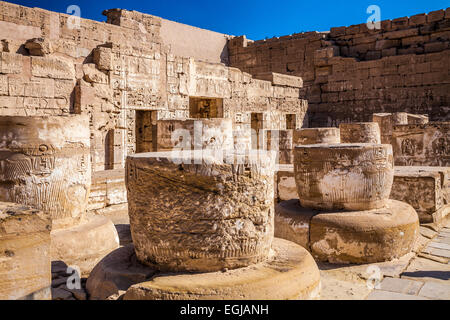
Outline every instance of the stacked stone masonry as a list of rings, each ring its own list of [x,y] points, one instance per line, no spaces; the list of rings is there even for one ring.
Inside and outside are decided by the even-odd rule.
[[[333,28],[328,32],[308,32],[264,40],[252,41],[243,36],[231,39],[228,44],[230,65],[236,67],[257,77],[260,73],[273,72],[301,77],[305,83],[301,95],[309,102],[308,118],[310,127],[338,126],[342,122],[355,122],[370,121],[370,114],[378,112],[410,112],[416,114],[428,114],[431,121],[445,121],[449,120],[450,92],[449,62],[450,58],[450,13],[449,9],[381,22],[381,29],[369,30],[365,23],[348,27]]]
[[[271,75],[262,80],[212,59],[212,62],[200,61],[202,57],[174,55],[171,49],[171,39],[163,40],[160,35],[162,18],[136,12],[116,9],[105,11],[107,24],[80,18],[79,28],[72,25],[68,15],[1,2],[0,37],[2,41],[0,48],[0,115],[31,116],[51,115],[58,116],[73,113],[89,115],[91,134],[91,159],[93,172],[123,168],[126,155],[136,153],[137,127],[144,115],[150,115],[152,121],[173,120],[184,120],[198,117],[190,111],[190,100],[196,97],[221,100],[219,117],[231,119],[235,130],[250,130],[252,112],[261,115],[259,129],[286,129],[286,117],[294,117],[295,127],[301,128],[307,109],[307,101],[299,99],[302,82],[297,76]],[[23,32],[9,32],[14,27]]]

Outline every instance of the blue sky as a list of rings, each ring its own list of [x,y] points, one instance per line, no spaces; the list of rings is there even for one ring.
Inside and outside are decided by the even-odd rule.
[[[60,12],[66,12],[68,6],[76,4],[81,8],[81,17],[105,22],[105,18],[101,13],[104,9],[119,8],[134,10],[162,17],[171,20],[219,32],[234,35],[246,34],[248,38],[256,40],[306,31],[327,31],[332,27],[347,26],[366,22],[369,16],[366,12],[369,5],[378,5],[381,10],[381,19],[383,20],[407,16],[446,8],[450,6],[450,0],[314,0],[271,0],[242,0],[238,1],[232,0],[223,1],[211,0],[187,0],[181,1],[159,0],[155,1],[117,0],[102,1],[88,0],[31,1],[31,0],[15,1],[10,2],[32,7],[37,7]]]

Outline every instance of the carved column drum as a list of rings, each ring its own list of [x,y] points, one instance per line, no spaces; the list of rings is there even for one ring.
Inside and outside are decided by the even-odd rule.
[[[51,300],[51,280],[50,235],[52,223],[49,216],[35,209],[14,203],[10,203],[0,202],[0,300]]]
[[[242,267],[263,261],[268,257],[274,233],[274,182],[275,152],[259,151],[243,157],[238,157],[239,161],[232,164],[237,153],[229,153],[224,157],[203,155],[199,152],[188,152],[183,155],[191,157],[192,161],[186,161],[182,164],[177,164],[177,152],[167,152],[140,154],[127,157],[126,174],[131,231],[137,257],[144,264],[163,271],[192,271],[209,272]]]
[[[0,201],[20,203],[38,209],[51,216],[53,223],[53,230],[74,225],[80,221],[87,207],[91,180],[90,147],[90,133],[88,116],[72,115],[70,116],[42,117],[28,117],[0,116]]]
[[[296,147],[294,153],[294,171],[298,194],[300,202],[303,207],[325,210],[366,210],[384,207],[391,191],[394,173],[392,147],[391,145],[368,144],[338,144],[334,145],[309,145]]]
[[[300,145],[321,144],[325,143],[328,144],[333,144],[340,143],[341,141],[339,128],[304,128],[306,129],[294,130],[293,141],[294,146]]]
[[[342,143],[370,143],[381,144],[381,139],[380,128],[377,122],[366,122],[364,123],[344,123],[340,124],[341,140]]]

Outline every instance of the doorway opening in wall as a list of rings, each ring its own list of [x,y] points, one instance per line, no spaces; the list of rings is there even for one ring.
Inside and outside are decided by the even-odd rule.
[[[262,138],[261,134],[263,133],[263,113],[251,113],[251,125],[252,133],[251,137],[252,149],[263,149],[263,143],[261,138]]]
[[[149,111],[143,110],[136,110],[135,132],[136,136],[136,153],[152,152],[156,150],[156,134],[157,114],[156,110]]]
[[[286,114],[286,129],[289,130],[295,130],[296,128],[296,114]]]
[[[105,170],[113,170],[114,168],[114,130],[112,129],[107,132],[107,133],[105,137]]]
[[[221,98],[192,97],[189,97],[189,117],[195,119],[204,119],[219,118],[223,118],[223,99]]]

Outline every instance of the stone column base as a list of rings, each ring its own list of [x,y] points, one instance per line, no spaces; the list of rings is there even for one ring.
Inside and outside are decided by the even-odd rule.
[[[381,262],[393,260],[411,252],[419,233],[419,220],[416,211],[406,203],[394,200],[388,200],[386,208],[362,211],[353,211],[327,212],[303,208],[300,205],[298,200],[283,201],[276,206],[275,227],[275,236],[293,241],[310,250],[315,259],[332,263],[353,263],[360,264]]]
[[[51,257],[52,261],[62,261],[68,266],[79,268],[82,276],[87,276],[99,261],[112,251],[119,247],[119,238],[115,226],[109,219],[99,216],[92,216],[79,225],[70,228],[57,230],[51,232]]]
[[[158,273],[150,268],[144,266],[137,261],[132,244],[121,248],[113,252],[100,262],[92,272],[87,282],[87,288],[91,299],[105,299],[109,296],[116,295],[126,291],[123,300],[209,300],[213,299],[236,300],[246,299],[257,300],[314,299],[319,298],[320,290],[320,275],[318,267],[310,254],[303,248],[291,242],[281,239],[274,239],[271,256],[267,261],[242,268],[218,272],[189,274],[191,273],[176,273],[172,274]]]

